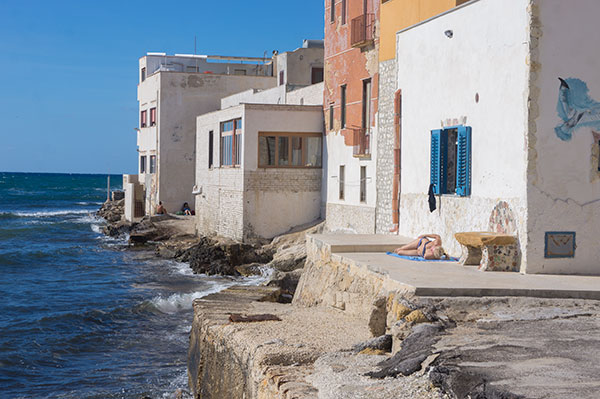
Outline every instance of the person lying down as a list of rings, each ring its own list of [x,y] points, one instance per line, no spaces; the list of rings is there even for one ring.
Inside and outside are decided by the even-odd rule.
[[[403,256],[418,256],[428,260],[433,259],[440,259],[447,256],[442,246],[442,241],[440,236],[436,234],[423,234],[418,237],[409,243],[398,248],[393,251],[396,254]]]

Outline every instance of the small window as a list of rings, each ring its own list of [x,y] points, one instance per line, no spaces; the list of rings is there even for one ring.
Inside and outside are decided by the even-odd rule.
[[[330,104],[329,109],[329,130],[333,130],[334,128],[334,105],[332,104]]]
[[[311,167],[320,168],[322,165],[322,137],[320,134],[308,133],[259,133],[259,140],[258,157],[259,167]]]
[[[284,83],[284,71],[282,71],[284,70],[280,71],[279,76],[279,85],[283,85]]]
[[[149,173],[153,174],[156,173],[156,155],[151,155],[150,158]]]
[[[141,82],[145,81],[146,77],[146,68],[144,67],[142,68],[141,69]]]
[[[311,70],[311,84],[315,84],[318,83],[323,82],[324,72],[324,68],[322,67],[313,67]]]
[[[155,126],[156,124],[156,107],[150,109],[150,126]]]
[[[211,168],[213,167],[213,162],[214,142],[214,131],[209,131],[209,135],[208,154],[208,167]]]
[[[341,21],[342,25],[346,24],[346,20],[347,4],[346,5],[347,1],[346,0],[342,0],[341,5]]]
[[[140,174],[142,174],[146,172],[146,156],[142,155],[141,157],[140,155]]]
[[[346,127],[346,92],[347,86],[343,84],[340,88],[340,100],[341,106],[340,104],[341,112],[341,127],[344,128]]]
[[[142,110],[140,116],[140,128],[141,126],[143,128],[147,126],[147,110]]]
[[[331,23],[335,22],[335,0],[330,0],[330,21]]]
[[[340,200],[344,200],[345,194],[345,167],[344,165],[340,165],[339,170],[339,174],[338,178],[339,184],[339,198]]]
[[[221,155],[221,166],[239,166],[241,163],[241,146],[242,134],[241,127],[242,125],[241,118],[221,123],[220,147]]]
[[[459,196],[469,196],[471,192],[471,127],[465,126],[459,126],[450,128],[431,131],[430,181],[433,186],[433,192],[436,194],[455,194]]]
[[[366,166],[361,166],[360,169],[360,202],[366,202],[366,186],[367,181]]]

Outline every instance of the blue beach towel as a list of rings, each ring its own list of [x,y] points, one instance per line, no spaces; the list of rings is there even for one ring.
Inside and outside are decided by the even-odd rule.
[[[409,256],[399,255],[395,253],[391,252],[387,252],[387,255],[393,256],[399,258],[413,261],[426,262],[456,262],[460,259],[456,258],[450,257],[446,259],[434,259],[428,260],[423,258],[419,256]]]

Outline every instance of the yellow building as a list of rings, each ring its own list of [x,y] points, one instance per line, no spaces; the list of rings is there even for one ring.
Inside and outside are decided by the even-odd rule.
[[[469,0],[382,0],[380,12],[380,38],[379,61],[385,61],[395,58],[396,32],[442,13],[457,6],[467,2]]]

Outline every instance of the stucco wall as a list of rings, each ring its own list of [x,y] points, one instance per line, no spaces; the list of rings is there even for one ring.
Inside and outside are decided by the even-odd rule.
[[[528,229],[529,234],[527,272],[583,274],[600,274],[600,247],[597,240],[600,235],[600,174],[598,170],[598,143],[600,135],[594,136],[594,131],[600,131],[600,122],[585,123],[595,116],[600,118],[600,58],[596,50],[600,27],[597,22],[600,11],[600,2],[593,0],[579,0],[566,2],[558,0],[536,0],[532,9],[534,25],[532,32],[532,84],[531,121],[529,134],[528,205],[530,211]],[[571,231],[576,233],[575,258],[544,259],[544,239],[546,231]],[[589,114],[581,117],[573,129],[565,129],[561,139],[555,129],[565,122],[557,110],[561,85],[559,77],[567,80],[569,103],[577,113],[583,112]],[[586,97],[584,84],[590,90]],[[585,97],[592,100],[585,105]],[[579,84],[574,79],[580,80],[584,85]]]
[[[160,144],[158,160],[158,198],[170,212],[179,210],[184,202],[188,202],[193,207],[194,199],[192,192],[194,184],[195,145],[196,127],[196,116],[218,109],[223,96],[251,88],[267,89],[275,84],[275,79],[271,77],[223,75],[213,75],[178,73],[161,73],[161,94],[159,106],[159,140]]]
[[[299,48],[293,51],[283,53],[277,56],[277,71],[276,76],[279,80],[279,73],[284,70],[284,84],[299,86],[307,86],[312,84],[311,80],[313,67],[318,67],[323,68],[324,48],[313,47],[315,48]]]
[[[258,132],[321,133],[323,124],[321,106],[300,106],[243,104],[237,106],[199,116],[197,120],[197,147],[196,184],[202,193],[196,196],[198,231],[203,234],[218,234],[240,240],[258,237],[271,238],[292,228],[319,219],[321,211],[321,168],[310,169],[258,168]],[[242,166],[234,168],[228,167],[219,168],[219,123],[238,117],[242,117]],[[211,129],[214,133],[214,168],[208,169],[208,133]]]
[[[485,0],[471,4],[398,34],[397,50],[398,68],[398,89],[402,89],[402,136],[400,234],[410,236],[426,233],[437,233],[441,235],[446,249],[451,255],[459,255],[459,247],[453,236],[457,231],[488,231],[494,208],[500,204],[508,204],[506,224],[518,234],[523,252],[526,229],[526,185],[525,181],[526,159],[525,145],[527,124],[528,62],[528,0],[501,1],[497,0]],[[437,211],[429,213],[427,195],[430,180],[430,130],[464,123],[472,128],[472,180],[470,197],[458,197],[449,194],[438,198]],[[444,34],[448,30],[453,30],[453,37],[449,38]]]
[[[294,90],[288,92],[286,96],[286,104],[307,105],[323,105],[323,98],[324,82],[319,83],[302,88]]]
[[[272,104],[281,104],[285,103],[286,93],[286,86],[282,85],[263,90],[249,90],[231,95],[222,99],[221,102],[221,109],[222,109],[238,105],[242,103]]]

